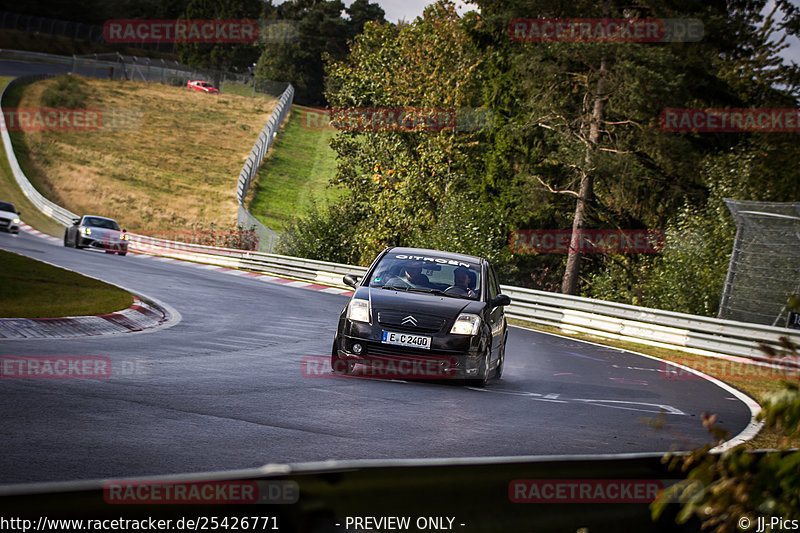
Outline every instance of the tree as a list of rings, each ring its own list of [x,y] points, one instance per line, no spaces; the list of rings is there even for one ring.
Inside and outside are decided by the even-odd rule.
[[[255,43],[177,43],[176,48],[181,62],[190,66],[220,70],[246,70],[255,60],[259,56]],[[181,18],[188,20],[227,20],[246,19],[257,20],[261,14],[262,4],[261,0],[190,0]],[[215,83],[220,84],[218,78]]]
[[[287,42],[272,42],[264,43],[256,69],[256,75],[273,80],[293,83],[296,90],[295,101],[307,105],[325,105],[324,90],[325,85],[324,58],[329,57],[335,60],[344,60],[349,50],[348,42],[360,32],[367,21],[384,22],[384,13],[378,4],[362,0],[356,0],[347,10],[341,0],[297,0],[266,9],[267,17],[297,24],[298,37]],[[349,20],[342,17],[344,11],[350,16]]]

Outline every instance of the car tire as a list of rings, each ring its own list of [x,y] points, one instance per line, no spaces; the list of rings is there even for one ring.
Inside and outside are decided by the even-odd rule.
[[[123,251],[125,252],[118,252],[120,256],[125,256],[127,253],[127,251]]]
[[[338,347],[337,349],[338,339],[335,339],[332,347],[331,358],[331,369],[334,374],[345,375],[351,374],[354,367],[354,363],[348,361],[338,356]]]
[[[66,231],[65,232],[63,242],[64,247],[70,247],[68,239],[68,235]]]
[[[505,351],[505,342],[501,348],[500,353],[495,370],[494,375],[494,379],[500,379],[502,375],[504,363]]]
[[[83,249],[84,247],[80,242],[80,237],[76,235],[73,245],[74,248],[79,249]]]
[[[500,354],[495,370],[494,377],[497,379],[501,378],[504,368],[504,363],[507,341],[507,331],[504,336],[503,342],[501,347]]]
[[[486,352],[480,365],[479,370],[479,378],[471,379],[469,382],[471,386],[482,388],[486,386],[489,380],[490,376],[489,366],[490,366],[491,349],[487,347]]]

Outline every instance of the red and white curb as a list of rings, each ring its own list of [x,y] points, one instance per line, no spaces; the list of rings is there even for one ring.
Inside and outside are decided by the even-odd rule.
[[[112,313],[90,316],[51,318],[0,318],[0,339],[62,338],[108,335],[141,331],[161,325],[168,319],[164,310],[157,306],[134,297],[134,305],[124,310]]]
[[[343,289],[326,285],[304,281],[300,281],[253,272],[240,270],[231,268],[186,261],[179,259],[143,253],[131,252],[127,255],[152,259],[157,261],[177,263],[184,265],[206,270],[217,271],[223,273],[242,277],[255,279],[259,281],[278,284],[291,287],[339,295],[352,295],[353,291],[349,289]],[[52,236],[43,233],[22,222],[19,227],[28,233],[45,239],[53,243],[63,244],[62,240]]]
[[[20,224],[20,229],[38,237],[43,238],[51,242],[64,244],[62,240],[52,236],[48,235],[37,230],[22,221]]]

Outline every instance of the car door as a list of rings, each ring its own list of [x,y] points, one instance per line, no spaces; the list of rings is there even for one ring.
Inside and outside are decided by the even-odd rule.
[[[505,339],[506,329],[506,322],[504,314],[504,310],[502,306],[498,306],[489,311],[489,323],[492,339],[491,345],[492,347],[492,360],[499,358]],[[490,263],[488,264],[487,275],[488,300],[490,302],[500,294],[500,287],[494,270]]]
[[[77,229],[82,219],[73,219],[73,225],[67,228],[67,240],[73,247],[77,247],[77,236],[78,234]]]

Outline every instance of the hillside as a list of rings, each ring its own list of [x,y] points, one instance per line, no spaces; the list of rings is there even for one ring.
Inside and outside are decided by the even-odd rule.
[[[193,230],[235,227],[237,209],[235,191],[238,175],[252,145],[275,105],[274,101],[227,94],[209,95],[184,88],[136,82],[64,77],[35,82],[12,94],[7,105],[24,109],[47,107],[76,107],[101,114],[105,120],[99,129],[12,131],[15,150],[28,177],[46,197],[76,213],[92,213],[116,218],[129,230],[142,233],[162,233],[168,230]]]

